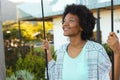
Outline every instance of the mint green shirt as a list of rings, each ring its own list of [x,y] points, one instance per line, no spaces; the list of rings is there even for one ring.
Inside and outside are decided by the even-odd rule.
[[[110,78],[109,74],[111,69],[111,63],[109,57],[106,52],[104,48],[101,44],[91,41],[88,40],[85,45],[85,58],[87,59],[88,75],[89,80],[110,80]],[[49,80],[63,80],[63,67],[64,55],[66,54],[66,50],[69,43],[65,43],[67,44],[62,45],[56,52],[57,57],[56,60],[51,60],[48,64],[48,68]],[[80,60],[79,62],[82,64]],[[72,72],[71,69],[70,72]],[[75,73],[74,75],[76,75]]]
[[[87,60],[85,52],[87,52],[85,50],[85,46],[84,46],[81,52],[78,56],[74,58],[70,57],[68,53],[67,54],[67,50],[65,53],[63,63],[62,79],[63,78],[62,80],[88,80],[88,69]]]

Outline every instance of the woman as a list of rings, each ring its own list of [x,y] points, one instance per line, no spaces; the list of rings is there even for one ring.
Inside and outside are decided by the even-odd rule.
[[[93,37],[93,31],[95,24],[95,18],[90,10],[86,7],[82,5],[79,5],[73,4],[71,5],[67,5],[63,14],[63,19],[62,28],[64,32],[64,36],[70,37],[69,38],[70,42],[65,44],[59,49],[57,50],[56,55],[57,53],[57,57],[56,61],[52,58],[49,44],[47,40],[44,40],[43,43],[42,48],[47,50],[48,58],[48,67],[49,79],[52,80],[110,80],[110,76],[111,66],[110,60],[106,52],[103,47],[99,44],[89,40]]]
[[[118,71],[118,68],[120,68],[120,46],[119,40],[117,36],[114,32],[111,32],[108,37],[107,42],[107,43],[113,51],[114,53],[114,55],[115,59],[114,57],[115,62],[115,66],[114,64],[115,70],[114,68],[115,72],[115,74],[114,72],[116,79],[114,80],[118,80],[118,76],[119,78],[119,80],[120,80],[120,69]],[[119,62],[119,63],[118,64],[118,62]]]

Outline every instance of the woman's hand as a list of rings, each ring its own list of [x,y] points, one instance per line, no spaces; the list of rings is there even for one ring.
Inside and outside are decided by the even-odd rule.
[[[50,47],[49,42],[46,38],[46,40],[43,40],[42,45],[42,49],[46,50],[44,49],[49,50],[50,50]]]
[[[42,46],[42,49],[47,50],[47,57],[48,61],[51,61],[52,59],[52,57],[50,45],[48,40],[46,39],[47,40],[43,40],[42,44],[41,48]]]
[[[115,33],[113,32],[111,32],[108,37],[107,43],[112,50],[113,50],[114,56],[114,80],[119,80],[120,70],[119,71],[120,65],[120,45],[119,40]],[[112,80],[112,71],[111,69],[110,76]]]
[[[111,49],[112,49],[114,53],[118,54],[120,50],[120,45],[119,40],[115,33],[113,32],[111,32],[108,37],[107,43]],[[119,53],[119,55],[120,55],[120,54]]]

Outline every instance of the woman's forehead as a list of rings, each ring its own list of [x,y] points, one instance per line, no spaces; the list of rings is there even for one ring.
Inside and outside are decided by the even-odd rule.
[[[65,20],[66,18],[71,19],[79,19],[77,15],[69,13],[65,16]]]

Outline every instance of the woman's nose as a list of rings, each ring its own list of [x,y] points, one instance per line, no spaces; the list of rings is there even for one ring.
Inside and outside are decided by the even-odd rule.
[[[69,24],[69,22],[65,21],[61,24],[64,26]]]

